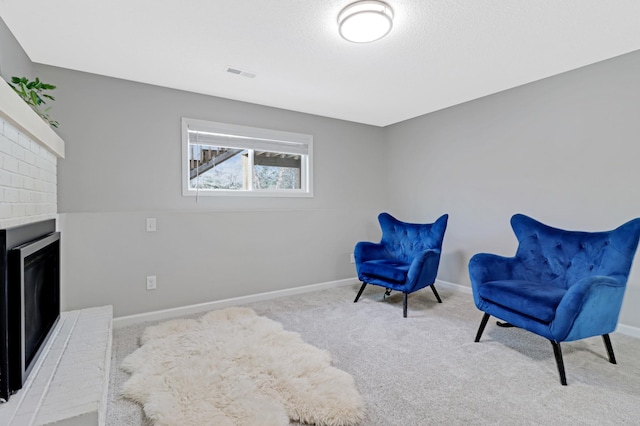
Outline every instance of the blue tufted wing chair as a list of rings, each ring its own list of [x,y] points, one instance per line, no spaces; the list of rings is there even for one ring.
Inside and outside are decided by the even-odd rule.
[[[367,284],[373,284],[387,288],[385,295],[389,295],[391,290],[403,292],[403,316],[407,318],[407,298],[409,294],[430,285],[438,302],[442,303],[434,284],[438,269],[442,245],[448,219],[448,214],[443,215],[432,224],[416,224],[403,222],[396,219],[388,213],[381,213],[378,218],[382,231],[381,243],[361,242],[357,243],[354,252],[355,261],[358,277],[362,281],[362,285],[353,303],[358,301]]]
[[[549,339],[552,344],[562,386],[567,384],[560,343],[595,336],[602,336],[611,363],[616,363],[609,335],[616,328],[628,277],[640,235],[640,218],[632,220],[611,231],[605,232],[586,232],[568,231],[550,227],[522,214],[516,214],[511,219],[511,225],[519,243],[515,257],[503,257],[491,254],[477,254],[469,261],[469,271],[475,305],[485,313],[474,341],[478,342],[491,315],[503,321],[496,324],[505,327],[514,326],[519,327]]]

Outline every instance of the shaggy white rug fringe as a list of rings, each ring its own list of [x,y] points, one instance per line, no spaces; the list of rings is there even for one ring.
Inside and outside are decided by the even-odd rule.
[[[330,353],[303,342],[298,333],[284,331],[281,324],[256,314],[252,309],[237,307],[211,312],[196,320],[172,320],[147,328],[141,338],[141,347],[127,357],[121,367],[132,375],[121,390],[124,396],[141,404],[147,416],[158,426],[217,425],[288,425],[290,419],[302,423],[332,426],[357,425],[364,417],[364,402],[349,374],[332,366]]]

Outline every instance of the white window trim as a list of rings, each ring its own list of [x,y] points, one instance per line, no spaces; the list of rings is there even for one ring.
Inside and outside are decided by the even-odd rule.
[[[182,196],[210,196],[253,197],[313,197],[313,136],[304,134],[252,127],[187,118],[182,117]],[[303,163],[301,172],[302,176],[302,184],[307,187],[297,190],[270,190],[266,189],[252,190],[203,190],[190,188],[189,183],[188,148],[189,144],[188,129],[195,129],[202,131],[244,138],[265,140],[266,141],[289,142],[293,145],[304,144],[307,148],[308,161]]]

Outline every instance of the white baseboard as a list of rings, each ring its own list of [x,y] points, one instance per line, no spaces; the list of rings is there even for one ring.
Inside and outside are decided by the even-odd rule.
[[[117,328],[149,321],[166,320],[228,307],[235,306],[258,301],[267,300],[288,296],[360,283],[361,282],[356,277],[346,279],[315,284],[239,297],[174,308],[127,316],[119,317],[113,319],[113,327]],[[436,278],[436,284],[440,287],[446,288],[466,294],[472,294],[471,287],[442,280]],[[619,324],[615,332],[637,338],[640,338],[640,328],[623,324]]]
[[[626,335],[631,337],[640,338],[640,328],[623,324],[618,324],[617,328],[615,332],[618,333]]]
[[[460,292],[468,294],[472,294],[472,290],[471,287],[454,283],[438,279],[437,278],[435,283],[442,287],[451,289]]]
[[[118,317],[113,319],[113,327],[117,328],[149,321],[166,320],[228,307],[259,301],[305,293],[360,283],[356,277],[346,279],[315,284],[287,289],[279,290],[215,301],[175,308],[168,309],[127,316]]]

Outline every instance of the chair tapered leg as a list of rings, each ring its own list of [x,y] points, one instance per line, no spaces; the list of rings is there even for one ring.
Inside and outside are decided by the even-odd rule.
[[[407,293],[403,293],[403,317],[407,318],[407,303],[408,295]]]
[[[359,299],[363,291],[367,285],[367,283],[363,283],[357,294],[356,299],[355,297],[354,303],[356,303]]]
[[[484,313],[484,314],[479,327],[476,335],[475,342],[479,342],[490,316],[488,313]]]
[[[610,338],[608,334],[603,334],[602,337],[604,341],[607,351],[609,359],[609,362],[613,364],[617,364],[613,350]]]
[[[559,374],[560,378],[560,381],[563,386],[566,386],[567,384],[564,366],[560,343],[558,342],[551,341],[553,348]]]
[[[430,286],[436,298],[439,303],[442,303],[442,301],[436,289],[434,284],[433,284]]]

